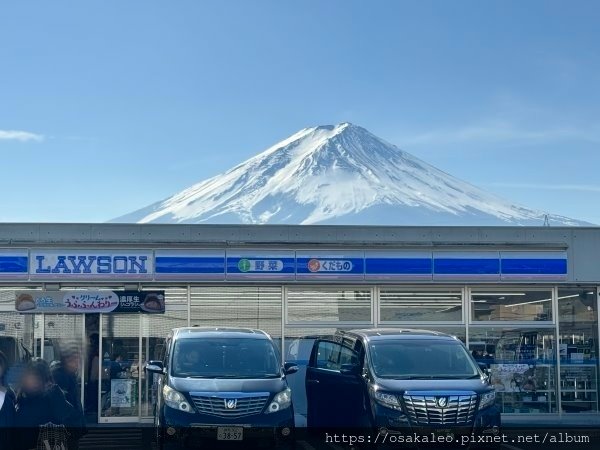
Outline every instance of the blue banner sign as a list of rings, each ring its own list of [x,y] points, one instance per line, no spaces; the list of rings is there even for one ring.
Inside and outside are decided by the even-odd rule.
[[[487,251],[371,250],[306,250],[194,249],[150,250],[128,249],[78,249],[0,249],[0,280],[152,280],[217,281],[250,279],[259,281],[288,280],[357,280],[376,281],[413,280],[417,281],[472,280],[500,281],[505,280],[566,280],[568,273],[567,251],[542,250],[536,251]]]
[[[566,279],[568,272],[568,268],[566,252],[534,251],[529,252],[501,252],[501,276],[503,280],[534,279]]]
[[[284,280],[294,280],[295,276],[295,255],[294,251],[269,251],[265,252],[257,251],[227,251],[226,257],[227,279],[251,279],[253,278],[267,280],[271,279]]]
[[[201,280],[224,280],[225,276],[225,252],[222,250],[156,250],[155,255],[155,259],[156,271],[155,278],[162,280],[172,279]]]
[[[433,267],[434,279],[467,279],[500,280],[500,254],[496,251],[476,251],[466,252],[440,251],[438,252],[433,252]]]
[[[25,249],[0,249],[0,279],[4,278],[17,279],[28,279],[28,251]]]
[[[339,252],[331,251],[327,252],[317,251],[296,251],[296,279],[364,279],[364,252],[353,251],[343,252]]]
[[[425,251],[367,251],[365,254],[365,278],[368,280],[380,280],[407,279],[432,280],[432,253]]]
[[[154,272],[154,259],[152,250],[80,249],[63,250],[41,249],[34,249],[30,251],[29,266],[30,279],[113,279],[117,278],[146,279],[152,279]]]

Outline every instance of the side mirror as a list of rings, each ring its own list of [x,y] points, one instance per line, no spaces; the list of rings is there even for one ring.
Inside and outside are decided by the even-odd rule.
[[[162,361],[150,361],[146,364],[145,369],[146,371],[152,373],[163,374],[164,372],[164,367]]]
[[[340,373],[346,375],[358,375],[360,372],[360,367],[356,364],[342,364],[341,368],[340,369]]]
[[[479,362],[478,365],[480,369],[485,375],[489,376],[489,372],[488,365],[485,363]]]
[[[299,368],[297,364],[295,363],[290,362],[286,362],[285,364],[284,362],[284,372],[286,375],[290,375],[295,373],[298,372]]]

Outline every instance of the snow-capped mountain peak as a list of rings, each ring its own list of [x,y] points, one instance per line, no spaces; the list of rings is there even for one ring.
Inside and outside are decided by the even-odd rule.
[[[372,134],[362,127],[346,122],[336,125],[328,125],[305,128],[226,172],[198,183],[166,199],[114,220],[118,222],[199,223],[251,223],[405,225],[543,225],[545,213],[518,206],[451,176]],[[580,225],[584,222],[549,214],[551,224]]]

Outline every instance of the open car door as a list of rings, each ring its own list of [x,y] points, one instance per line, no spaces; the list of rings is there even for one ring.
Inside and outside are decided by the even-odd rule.
[[[359,373],[360,369],[358,355],[355,351],[333,340],[319,339],[314,342],[306,374],[307,414],[307,427],[344,427],[353,426],[361,415],[363,403],[363,381]]]

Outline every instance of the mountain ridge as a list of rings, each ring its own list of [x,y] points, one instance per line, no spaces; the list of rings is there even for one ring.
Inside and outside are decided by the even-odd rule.
[[[349,122],[305,128],[219,175],[206,179],[165,199],[115,219],[111,222],[164,223],[244,223],[393,225],[543,225],[546,215],[551,225],[585,226],[586,222],[517,205],[450,175],[362,128]]]

